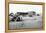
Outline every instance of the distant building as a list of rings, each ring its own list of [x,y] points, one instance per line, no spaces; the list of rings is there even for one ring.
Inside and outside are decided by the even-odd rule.
[[[30,11],[32,12],[28,12],[28,15],[31,17],[36,15],[36,12],[34,11]]]
[[[17,12],[17,14],[24,16],[28,15],[28,13],[26,12]]]
[[[34,15],[36,15],[36,12],[32,11],[30,12],[17,12],[18,15],[26,16],[27,15],[31,17]]]

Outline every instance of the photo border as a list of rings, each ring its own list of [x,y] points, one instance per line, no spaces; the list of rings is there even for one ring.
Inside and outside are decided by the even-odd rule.
[[[5,3],[5,31],[6,33],[9,32],[18,32],[29,31],[44,31],[45,29],[45,3],[41,2],[33,2],[21,1],[12,1],[6,0]],[[8,30],[8,22],[9,18],[8,20],[9,16],[8,17],[9,13],[9,3],[12,4],[26,4],[37,5],[42,5],[43,6],[42,9],[43,9],[42,13],[43,11],[42,16],[42,22],[43,26],[42,30],[38,30],[37,28],[35,29],[25,29],[13,30]]]

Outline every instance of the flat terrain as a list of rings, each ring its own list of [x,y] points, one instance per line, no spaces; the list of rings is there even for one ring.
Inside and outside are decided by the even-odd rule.
[[[23,21],[18,21],[20,22],[15,21],[13,22],[9,22],[9,29],[13,29],[20,28],[41,28],[42,26],[42,17],[38,16],[40,17],[23,17]]]

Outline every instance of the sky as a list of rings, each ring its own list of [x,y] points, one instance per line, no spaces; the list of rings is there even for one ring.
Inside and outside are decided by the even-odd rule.
[[[18,12],[25,12],[34,11],[38,14],[42,14],[42,5],[35,5],[23,4],[9,4],[9,13],[14,13],[14,14]]]

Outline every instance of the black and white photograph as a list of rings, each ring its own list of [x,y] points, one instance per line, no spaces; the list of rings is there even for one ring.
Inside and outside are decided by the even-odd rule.
[[[22,29],[42,29],[42,5],[37,5],[25,4],[9,4],[9,24],[8,22],[9,26],[8,30],[9,28],[9,30]]]

